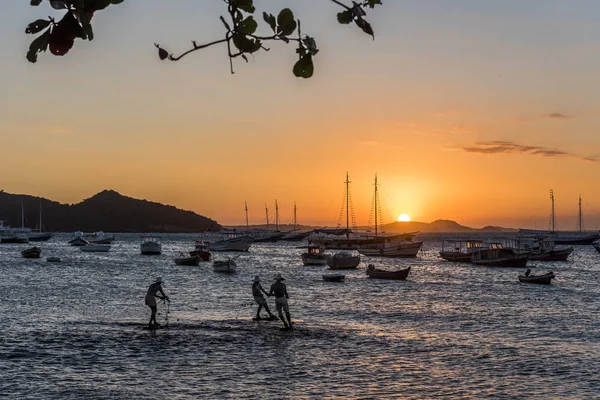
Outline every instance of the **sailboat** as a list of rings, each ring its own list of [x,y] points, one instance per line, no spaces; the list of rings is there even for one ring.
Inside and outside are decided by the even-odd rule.
[[[294,219],[293,225],[294,227],[292,231],[286,233],[282,236],[280,240],[287,241],[300,241],[305,239],[311,232],[312,231],[302,232],[298,232],[297,229],[297,222],[296,211],[297,213],[296,203],[294,202]]]
[[[52,233],[43,232],[42,217],[42,203],[40,198],[39,209],[39,229],[37,232],[33,232],[33,231],[29,233],[29,240],[32,241],[47,241],[55,235]]]
[[[423,241],[413,241],[413,236],[417,232],[391,236],[378,236],[378,216],[382,214],[379,209],[379,198],[377,180],[377,176],[375,176],[373,203],[374,227],[375,237],[382,237],[384,240],[362,246],[357,249],[360,254],[367,256],[398,257],[416,257],[423,244]]]
[[[2,244],[3,243],[29,243],[29,234],[32,230],[24,227],[24,222],[25,220],[24,215],[24,211],[23,200],[21,197],[21,216],[22,228],[11,228],[8,233],[4,233],[0,240]]]
[[[276,230],[269,230],[269,215],[267,207],[265,203],[266,221],[266,229],[250,229],[248,223],[248,212],[247,203],[245,203],[246,221],[246,230],[244,233],[254,239],[254,242],[275,242],[285,234],[278,230],[278,206],[277,201],[275,201],[276,211]]]
[[[548,231],[541,230],[521,229],[519,231],[519,235],[524,236],[532,236],[545,237],[551,239],[556,244],[581,245],[591,245],[596,241],[600,239],[600,232],[586,232],[583,228],[583,219],[581,203],[581,196],[579,196],[578,219],[578,231],[563,231],[561,232],[556,230],[554,199],[553,190],[550,190],[551,208],[550,226]]]

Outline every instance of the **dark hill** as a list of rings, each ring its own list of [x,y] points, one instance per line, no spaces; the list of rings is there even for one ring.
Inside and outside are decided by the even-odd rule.
[[[140,200],[125,196],[111,190],[105,190],[77,204],[67,205],[33,196],[9,194],[4,192],[0,192],[0,219],[13,226],[21,226],[21,201],[23,201],[25,213],[25,226],[31,228],[37,228],[39,219],[40,199],[42,207],[44,231],[61,231],[70,232],[74,231],[137,232],[188,232],[217,231],[222,228],[216,221],[189,211],[180,210],[174,207],[144,200]]]

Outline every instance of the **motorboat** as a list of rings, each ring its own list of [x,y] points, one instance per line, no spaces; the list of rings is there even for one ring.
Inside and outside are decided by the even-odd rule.
[[[217,252],[226,251],[248,251],[254,240],[252,237],[245,235],[240,235],[236,233],[225,233],[226,236],[219,240],[210,243],[210,247],[211,251],[219,251]]]
[[[79,231],[73,234],[73,238],[67,242],[71,245],[74,246],[84,246],[89,244],[89,243],[83,236],[83,232]]]
[[[226,273],[232,273],[236,272],[236,268],[237,266],[234,260],[232,259],[228,259],[226,260],[214,261],[213,264],[213,269],[215,272]]]
[[[369,278],[381,279],[394,280],[405,280],[409,274],[411,267],[403,269],[392,271],[383,270],[375,268],[374,264],[369,264],[367,268],[366,273]]]
[[[308,245],[307,252],[303,253],[301,256],[303,263],[303,265],[308,266],[322,266],[327,265],[328,257],[324,252],[323,247],[319,246],[312,245]]]
[[[478,265],[497,267],[517,267],[521,268],[526,266],[529,256],[527,253],[523,254],[520,253],[513,248],[504,248],[502,243],[494,242],[490,242],[487,248],[473,252],[471,259],[471,263]]]
[[[357,268],[360,262],[360,255],[354,255],[349,252],[345,251],[341,251],[334,254],[335,255],[328,256],[327,260],[327,264],[330,269],[341,270],[349,269],[353,269]]]
[[[202,240],[195,240],[195,249],[189,252],[190,256],[195,256],[199,257],[201,261],[208,262],[212,260],[212,253],[210,247],[210,243],[206,241]]]
[[[146,255],[160,255],[162,251],[162,246],[160,237],[156,236],[141,236],[141,242],[140,246],[141,254]]]
[[[518,243],[518,247],[521,252],[529,255],[529,260],[544,261],[566,261],[574,249],[572,246],[557,246],[554,240],[548,237],[519,237],[517,241]]]
[[[115,240],[115,236],[113,235],[106,235],[103,231],[99,231],[92,234],[86,235],[84,235],[84,237],[89,243],[98,244],[110,244]]]
[[[174,262],[178,265],[192,266],[196,266],[200,263],[200,258],[196,256],[186,256],[185,254],[181,253],[180,253],[179,257],[174,258]]]
[[[552,271],[548,273],[541,275],[530,275],[530,270],[528,269],[524,275],[519,275],[518,277],[519,281],[524,283],[547,284],[547,285],[551,284],[551,280],[555,278],[555,276]]]
[[[112,246],[108,244],[97,244],[89,243],[89,244],[82,246],[79,247],[81,251],[88,252],[108,252]]]
[[[329,282],[343,282],[345,279],[345,275],[341,274],[323,274],[322,276],[324,281]]]
[[[42,250],[38,247],[31,247],[33,248],[26,249],[21,252],[22,256],[25,258],[40,258],[40,257]]]

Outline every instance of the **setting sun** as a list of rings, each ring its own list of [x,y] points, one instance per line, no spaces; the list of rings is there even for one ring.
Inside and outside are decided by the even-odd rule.
[[[403,222],[409,222],[410,220],[410,216],[408,214],[404,213],[398,217],[398,221]]]

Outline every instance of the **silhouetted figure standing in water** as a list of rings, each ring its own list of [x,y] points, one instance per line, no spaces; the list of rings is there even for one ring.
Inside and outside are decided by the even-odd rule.
[[[157,303],[155,297],[157,297],[163,300],[169,301],[169,297],[165,295],[161,285],[163,281],[161,277],[158,277],[155,282],[151,284],[147,292],[145,299],[145,304],[149,306],[152,311],[148,327],[151,328],[156,327],[160,327],[156,320],[157,307]],[[163,296],[156,295],[159,291]]]
[[[252,286],[252,291],[254,298],[258,305],[258,307],[255,319],[260,320],[261,319],[260,314],[261,308],[262,310],[263,306],[268,313],[270,319],[275,319],[275,316],[271,312],[269,308],[266,300],[263,294],[268,295],[268,294],[264,289],[260,283],[260,279],[259,276],[255,276],[253,285]]]
[[[287,300],[289,297],[286,286],[283,282],[284,279],[280,273],[275,278],[276,282],[272,284],[268,296],[274,295],[275,299],[276,307],[279,317],[284,324],[285,328],[292,328],[292,324],[291,317]],[[282,311],[285,311],[285,319]]]

